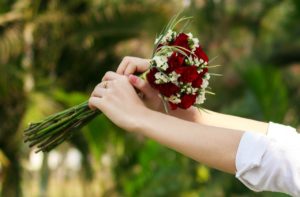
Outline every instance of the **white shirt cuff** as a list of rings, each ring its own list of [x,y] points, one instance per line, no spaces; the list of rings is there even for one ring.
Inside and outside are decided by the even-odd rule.
[[[270,121],[267,133],[267,137],[273,140],[280,141],[286,143],[288,143],[288,140],[294,137],[297,133],[296,129],[292,127],[284,125],[271,122]]]
[[[247,173],[249,170],[254,169],[260,165],[264,154],[266,151],[268,143],[265,141],[267,141],[266,137],[261,134],[255,134],[251,132],[245,132],[242,137],[239,145],[236,157],[236,167],[237,171],[235,176],[244,184],[249,188],[253,190],[254,191],[261,191],[261,190],[257,188],[251,183],[247,180],[256,180],[257,178],[255,174],[251,173]]]
[[[274,123],[270,123],[267,136],[260,134],[249,132],[245,132],[241,138],[236,157],[236,167],[237,171],[235,176],[246,186],[254,191],[270,191],[283,192],[295,196],[300,196],[300,136],[294,128],[287,126]]]

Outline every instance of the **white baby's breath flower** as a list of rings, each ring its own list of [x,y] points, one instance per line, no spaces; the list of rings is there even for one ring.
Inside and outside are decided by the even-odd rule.
[[[200,74],[202,71],[203,73],[203,69],[200,69],[196,71]]]
[[[208,73],[207,72],[204,76],[205,79],[208,80],[210,79],[210,74]]]
[[[178,97],[174,95],[171,95],[168,100],[172,103],[175,104],[179,104],[181,101],[182,100]]]
[[[169,76],[169,80],[173,83],[177,85],[178,85],[178,79],[180,76],[180,74],[178,74],[174,71],[170,73]]]
[[[175,32],[170,29],[169,29],[166,34],[162,39],[162,43],[164,43],[171,42],[176,36],[176,32]]]
[[[196,92],[200,89],[196,88],[194,88],[191,83],[189,83],[185,84],[182,88],[181,92],[183,92],[189,94],[193,94],[198,93]]]
[[[192,52],[194,52],[197,48],[198,46],[199,48],[199,40],[197,38],[193,38],[191,42],[192,42],[191,47]]]
[[[201,88],[204,89],[208,87],[209,83],[207,79],[203,79],[202,83]]]
[[[158,72],[154,75],[156,79],[155,82],[157,84],[168,83],[170,81],[167,75],[161,72]]]
[[[199,47],[199,39],[197,38],[193,38],[193,40],[192,38],[193,44],[195,48]]]
[[[197,96],[196,101],[195,103],[198,104],[203,104],[206,99],[205,96],[205,92],[203,91]]]
[[[194,52],[195,51],[198,46],[199,48],[199,39],[198,38],[194,38],[192,34],[193,33],[188,33],[188,35],[187,33],[190,45],[192,52]]]
[[[171,30],[170,28],[165,35],[159,35],[159,37],[155,39],[155,42],[153,43],[158,44],[159,40],[161,44],[166,44],[167,42],[171,42],[176,36],[176,32]]]
[[[162,69],[163,70],[167,70],[168,66],[167,61],[167,57],[165,56],[154,56],[152,60],[154,61],[157,67]]]

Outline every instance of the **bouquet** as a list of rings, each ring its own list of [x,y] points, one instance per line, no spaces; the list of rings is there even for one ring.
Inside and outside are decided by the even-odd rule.
[[[179,18],[179,15],[175,15],[156,39],[154,44],[154,48],[149,70],[142,74],[141,77],[147,80],[151,86],[159,91],[166,112],[168,112],[168,104],[172,110],[178,108],[187,109],[191,106],[201,107],[205,100],[205,94],[210,92],[206,90],[209,84],[210,75],[208,71],[208,63],[209,59],[199,44],[199,40],[190,33],[184,33],[184,30],[192,17],[183,17]],[[25,142],[28,142],[30,147],[37,146],[37,152],[41,151],[48,152],[72,136],[76,130],[85,125],[102,112],[98,110],[91,110],[88,106],[88,101],[50,116],[40,122],[34,123],[30,123],[28,128],[24,132],[25,138]],[[177,32],[174,30],[177,25],[185,21],[183,28]]]

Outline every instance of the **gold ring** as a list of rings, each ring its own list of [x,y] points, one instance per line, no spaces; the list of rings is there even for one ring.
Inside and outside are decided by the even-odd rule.
[[[106,80],[103,85],[103,86],[106,90],[108,86],[108,82]]]

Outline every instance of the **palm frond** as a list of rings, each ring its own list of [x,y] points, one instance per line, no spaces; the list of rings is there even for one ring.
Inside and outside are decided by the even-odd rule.
[[[23,42],[22,31],[17,27],[12,27],[12,28],[5,30],[0,37],[0,62],[4,63],[13,58],[21,54],[23,49]]]

